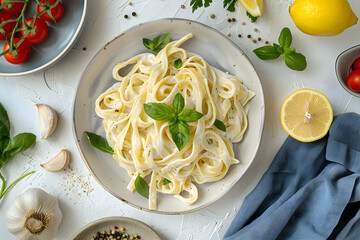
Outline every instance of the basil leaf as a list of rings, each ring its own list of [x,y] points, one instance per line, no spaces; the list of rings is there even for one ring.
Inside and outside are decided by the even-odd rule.
[[[178,113],[182,111],[185,105],[184,99],[182,95],[179,93],[177,93],[174,98],[173,101],[173,107],[175,111],[175,113]]]
[[[145,180],[139,175],[141,174],[138,174],[137,178],[135,180],[135,188],[138,193],[144,197],[148,199],[149,199],[149,187]]]
[[[169,125],[170,126],[175,124],[178,120],[177,116],[175,117],[171,117],[168,123]]]
[[[226,132],[226,128],[225,124],[221,121],[217,119],[216,119],[214,123],[215,127],[224,132]]]
[[[160,52],[170,41],[170,33],[166,33],[158,36],[153,39],[153,44],[154,46],[153,51],[158,52]]]
[[[280,46],[276,48],[277,50],[280,54],[284,54],[284,48]]]
[[[252,16],[247,10],[246,14],[251,20],[251,22],[256,22],[257,18],[257,17]]]
[[[154,45],[152,40],[145,38],[143,38],[143,45],[150,50],[154,51],[152,50],[154,50]]]
[[[150,117],[155,120],[162,121],[169,121],[173,115],[173,109],[169,106],[167,104],[161,103],[146,103],[148,104],[144,104],[144,109],[146,114]]]
[[[85,131],[85,133],[87,137],[90,144],[97,149],[105,153],[114,154],[114,150],[110,147],[106,139],[101,136],[97,135],[97,134]]]
[[[258,57],[263,60],[275,59],[279,57],[281,55],[274,46],[263,46],[265,47],[261,47],[254,50],[253,51],[257,56]]]
[[[295,52],[295,48],[284,48],[284,55],[289,54],[293,52]]]
[[[203,114],[194,110],[190,109],[183,109],[178,115],[178,119],[183,121],[186,122],[194,122],[198,120],[203,117]]]
[[[7,161],[11,159],[12,157],[18,153],[22,152],[29,148],[36,141],[36,137],[34,134],[30,133],[22,133],[17,135],[9,141],[7,145],[3,151],[1,157],[0,168],[4,165],[5,165]]]
[[[307,66],[306,57],[300,53],[293,52],[285,55],[284,56],[284,60],[287,66],[292,69],[297,71],[301,71],[305,70]]]
[[[167,185],[167,184],[171,183],[171,181],[165,178],[164,178],[162,183],[163,185]]]
[[[6,136],[0,136],[0,158],[1,156],[3,151],[6,147],[7,146],[9,141],[10,141],[10,138]]]
[[[182,61],[180,58],[174,61],[174,66],[177,70],[178,69],[182,66]]]
[[[10,135],[10,122],[6,111],[0,102],[0,136],[4,136],[9,137]]]
[[[176,145],[180,152],[184,147],[185,147],[188,142],[190,138],[190,126],[186,123],[182,121],[177,121],[176,123],[170,126],[169,127],[172,138]]]
[[[285,27],[286,28],[283,28],[278,39],[278,41],[281,47],[286,48],[290,47],[290,46],[292,42],[292,36],[291,32],[289,28]]]

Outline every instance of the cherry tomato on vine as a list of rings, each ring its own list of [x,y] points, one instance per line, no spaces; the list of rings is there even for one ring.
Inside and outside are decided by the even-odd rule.
[[[23,41],[19,46],[16,51],[17,51],[18,56],[16,59],[11,52],[8,53],[4,55],[4,57],[9,63],[16,64],[21,64],[23,63],[29,58],[30,54],[30,48],[29,44],[25,41]],[[5,51],[9,49],[9,45],[7,41],[4,46],[3,51]],[[14,38],[14,44],[18,43],[21,39],[22,38]]]
[[[8,37],[9,39],[11,36],[11,34],[16,24],[15,22],[9,22],[3,26],[3,29]],[[0,12],[0,23],[2,23],[11,19],[15,19],[10,14],[6,13],[4,13]],[[4,34],[0,33],[0,40],[6,40],[6,38]]]
[[[356,91],[360,91],[360,70],[358,69],[359,70],[355,70],[352,72],[350,74],[347,78],[347,82],[346,80],[347,85],[351,90]]]
[[[62,5],[60,1],[59,1],[57,5],[53,8],[51,10],[51,16],[52,14],[53,18],[50,17],[48,13],[49,12],[46,12],[40,15],[40,18],[44,19],[44,20],[52,22],[60,20],[62,18],[64,11],[63,5]],[[46,10],[50,10],[50,6],[51,7],[55,4],[57,0],[48,0],[48,6],[44,7],[43,7],[40,5],[38,5],[37,10],[38,13],[41,13],[44,9]],[[47,0],[41,0],[39,1],[43,4],[46,4]]]
[[[48,26],[44,19],[38,18],[36,18],[34,24],[33,29],[37,30],[36,31],[36,33],[34,33],[30,32],[26,37],[26,41],[30,44],[38,44],[42,42],[47,38],[48,34]],[[29,25],[31,25],[33,18],[29,18],[31,19],[27,19],[26,22]],[[24,38],[25,37],[26,31],[22,29],[21,34]],[[24,24],[21,24],[21,27],[24,27]]]
[[[20,15],[24,6],[24,3],[20,2],[12,2],[10,8],[7,4],[3,9],[5,12],[15,16]],[[2,5],[3,4],[5,0],[0,0],[0,4]]]
[[[353,66],[355,70],[360,69],[360,57],[359,57],[354,61]]]

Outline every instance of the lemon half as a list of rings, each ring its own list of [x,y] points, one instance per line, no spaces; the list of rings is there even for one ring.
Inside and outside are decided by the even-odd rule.
[[[295,24],[299,29],[305,33],[312,35],[321,36],[333,36],[342,33],[346,29],[356,24],[358,19],[347,0],[296,0],[290,7],[289,11],[292,18]]]
[[[294,138],[302,142],[310,142],[318,140],[324,137],[329,130],[333,119],[333,112],[331,104],[325,95],[315,90],[309,89],[299,89],[287,97],[283,103],[281,109],[281,123],[285,131]]]
[[[252,16],[256,17],[262,15],[263,11],[263,0],[239,0],[241,4]]]

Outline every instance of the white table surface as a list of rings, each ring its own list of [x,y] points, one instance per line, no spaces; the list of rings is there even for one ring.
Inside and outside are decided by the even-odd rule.
[[[336,57],[344,50],[359,43],[360,23],[337,36],[325,38],[306,35],[296,28],[288,13],[289,0],[265,0],[264,14],[254,24],[245,16],[245,10],[238,4],[235,14],[222,9],[222,1],[217,0],[208,8],[191,13],[190,0],[134,0],[131,7],[126,0],[89,0],[88,15],[84,29],[78,41],[64,58],[54,66],[44,71],[21,77],[0,77],[0,101],[7,110],[12,126],[11,135],[26,131],[35,133],[39,137],[36,109],[29,99],[52,106],[59,114],[59,123],[56,132],[47,140],[38,139],[35,146],[11,160],[1,171],[8,181],[27,171],[33,170],[37,172],[14,186],[0,202],[0,240],[16,239],[6,230],[5,213],[14,197],[30,187],[39,187],[57,197],[63,214],[63,218],[56,240],[70,239],[75,232],[89,222],[106,216],[127,216],[144,222],[156,230],[163,239],[194,239],[198,240],[221,239],[247,194],[252,190],[268,167],[279,148],[287,136],[281,126],[279,117],[281,104],[286,97],[295,90],[303,87],[316,89],[324,93],[331,101],[335,114],[352,111],[360,113],[360,99],[350,96],[339,84],[336,78],[334,66]],[[230,37],[245,53],[254,65],[260,77],[264,90],[266,105],[265,126],[261,146],[255,161],[248,171],[229,193],[212,205],[200,211],[186,215],[174,216],[159,215],[140,211],[123,203],[102,189],[89,173],[78,153],[72,135],[71,108],[77,83],[84,68],[98,50],[108,41],[130,27],[142,22],[167,17],[189,18],[207,24],[219,30],[226,35],[230,33]],[[293,71],[287,68],[282,60],[262,61],[253,54],[252,50],[263,45],[265,40],[276,42],[281,29],[287,25],[293,33],[293,46],[307,57],[309,67],[303,72]],[[45,162],[56,154],[60,148],[67,148],[71,153],[72,161],[70,167],[64,172],[50,173],[40,167],[39,163]],[[354,11],[360,18],[360,2],[356,0],[349,0]],[[249,35],[263,38],[261,42],[255,44],[245,36]],[[229,17],[238,19],[235,23],[227,23]],[[136,17],[130,16],[133,11],[137,13]],[[209,18],[212,13],[216,15],[215,19]],[[128,14],[130,19],[124,19],[124,14]],[[242,34],[242,38],[238,38],[238,33]],[[255,26],[260,31],[254,32]],[[183,3],[186,9],[180,8]]]

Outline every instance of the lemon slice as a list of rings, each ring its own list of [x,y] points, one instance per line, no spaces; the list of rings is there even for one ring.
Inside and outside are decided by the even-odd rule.
[[[319,92],[311,89],[299,89],[287,97],[283,103],[281,109],[281,123],[285,131],[294,138],[302,142],[310,142],[318,140],[324,137],[329,130],[333,119],[333,111],[330,103],[326,96]]]
[[[251,15],[255,17],[258,16],[262,15],[263,11],[263,0],[239,0],[241,4]]]

